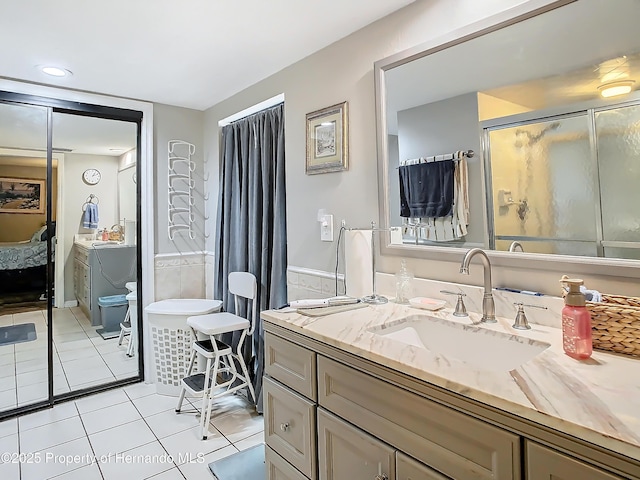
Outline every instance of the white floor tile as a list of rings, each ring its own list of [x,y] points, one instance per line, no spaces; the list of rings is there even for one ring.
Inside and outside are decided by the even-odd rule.
[[[13,419],[8,419],[0,422],[0,438],[10,435],[17,434],[18,432],[18,422],[16,418],[11,418]]]
[[[258,433],[239,441],[235,442],[234,445],[239,451],[245,450],[259,444],[264,444],[264,430]]]
[[[46,345],[43,349],[30,350],[18,351],[15,352],[15,358],[17,363],[24,362],[34,360],[41,360],[46,367],[47,357]]]
[[[239,410],[244,411],[256,409],[247,399],[239,395],[226,395],[212,401],[212,409],[211,418],[220,417]],[[197,404],[199,409],[201,404]]]
[[[10,376],[2,377],[0,377],[0,392],[11,390],[15,391],[16,387],[16,376],[11,374]],[[0,369],[3,368],[5,367],[0,367]]]
[[[48,382],[48,369],[44,368],[30,372],[19,374],[16,377],[17,384],[19,388],[37,383]]]
[[[199,426],[188,430],[160,439],[161,443],[172,456],[177,464],[185,463],[178,460],[180,459],[185,460],[185,456],[189,454],[193,456],[210,453],[226,446],[230,445],[229,441],[219,432],[213,427],[209,428],[208,440],[202,440],[200,436]]]
[[[19,453],[18,445],[19,441],[18,440],[18,433],[12,433],[14,434],[7,435],[0,438],[0,453]]]
[[[202,462],[197,461],[182,464],[178,467],[187,480],[212,480],[213,476],[208,467],[209,464],[238,452],[237,448],[232,445],[228,446],[208,454],[202,457]]]
[[[40,463],[25,463],[21,465],[21,480],[40,480],[52,478],[77,469],[90,464],[93,457],[92,451],[86,436],[75,440],[52,447],[41,453],[43,461]],[[69,461],[65,461],[69,457],[76,457]]]
[[[83,348],[65,351],[59,351],[58,354],[60,359],[63,364],[70,361],[88,358],[92,358],[100,356],[100,355],[94,347],[86,347],[88,348]]]
[[[17,407],[17,395],[14,389],[0,392],[0,410],[5,410]]]
[[[134,399],[133,402],[136,407],[144,417],[149,416],[168,410],[174,410],[177,405],[178,397],[173,397],[155,394],[156,395],[147,396]]]
[[[19,463],[0,463],[0,478],[5,479],[17,480],[20,479],[20,467]]]
[[[80,438],[86,438],[86,434],[79,417],[76,416],[31,429],[24,432],[20,432],[20,452],[36,452],[53,447],[60,444]]]
[[[104,479],[105,480],[140,479],[145,479],[153,476],[175,467],[174,463],[168,462],[148,462],[144,460],[150,456],[157,456],[157,458],[169,458],[162,446],[157,441],[125,452],[122,461],[117,462],[113,459],[106,463],[100,465]],[[131,463],[126,462],[130,459]]]
[[[178,468],[176,467],[167,471],[152,477],[148,477],[149,480],[184,480],[185,478]],[[212,476],[209,480],[213,480]]]
[[[70,386],[75,389],[86,386],[109,382],[114,380],[114,376],[105,364],[104,366],[88,368],[85,370],[81,370],[65,371],[66,378]]]
[[[113,454],[113,455],[156,441],[156,437],[144,421],[140,420],[132,422],[89,435],[89,439],[95,453],[99,457],[105,455]]]
[[[212,418],[211,422],[230,442],[234,443],[260,432],[264,430],[264,421],[263,417],[254,411],[242,410],[237,410],[229,414],[219,417]]]
[[[129,398],[122,389],[118,389],[96,394],[75,401],[80,413],[83,414],[129,401]]]
[[[58,480],[103,480],[103,478],[97,464],[95,463],[71,471],[58,476],[52,477],[53,479]]]
[[[42,382],[40,383],[23,386],[16,390],[18,403],[20,406],[48,399],[48,382]]]
[[[15,362],[15,356],[13,348],[9,351],[8,347],[0,347],[0,367],[2,367],[2,370],[6,370],[3,368],[9,365],[13,365]],[[3,348],[8,348],[4,351]],[[0,376],[4,376],[1,373]]]
[[[156,388],[155,384],[149,384],[142,382],[125,387],[124,386],[124,390],[131,400],[154,394],[156,393]],[[177,404],[177,398],[176,401]]]
[[[80,339],[65,342],[61,343],[57,340],[55,340],[56,350],[59,352],[85,348],[89,348],[93,347],[91,340],[83,333],[81,334],[72,334],[77,335]]]
[[[129,402],[127,402],[100,409],[96,411],[80,414],[86,430],[89,435],[104,430],[140,419],[141,417],[136,408]]]
[[[69,418],[78,416],[78,412],[73,401],[57,404],[52,408],[51,408],[23,416],[18,419],[20,431],[22,433],[31,429]]]
[[[192,413],[182,413],[178,414],[173,410],[167,410],[158,414],[150,416],[145,416],[144,419],[158,438],[163,438],[194,427],[195,426],[199,425],[199,417]]]

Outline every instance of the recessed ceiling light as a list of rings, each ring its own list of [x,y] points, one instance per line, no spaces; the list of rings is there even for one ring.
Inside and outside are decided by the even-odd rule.
[[[607,98],[627,94],[631,92],[634,82],[635,81],[622,81],[614,82],[602,85],[598,87],[598,91],[599,90],[602,97]]]
[[[51,66],[42,66],[38,68],[40,68],[42,72],[48,75],[58,77],[63,77],[72,75],[72,72],[68,70],[57,67]]]

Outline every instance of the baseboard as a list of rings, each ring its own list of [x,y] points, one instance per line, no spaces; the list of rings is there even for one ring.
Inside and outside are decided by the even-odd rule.
[[[65,301],[64,304],[64,308],[68,308],[77,307],[78,305],[78,301],[76,300],[72,301]]]

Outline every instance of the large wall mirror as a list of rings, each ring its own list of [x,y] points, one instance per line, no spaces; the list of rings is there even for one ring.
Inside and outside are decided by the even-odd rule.
[[[376,62],[381,225],[393,228],[386,245],[404,250],[432,247],[479,247],[505,251],[629,259],[640,259],[640,94],[640,37],[636,23],[640,16],[640,3],[636,0],[558,2],[514,20],[437,45],[429,45]]]

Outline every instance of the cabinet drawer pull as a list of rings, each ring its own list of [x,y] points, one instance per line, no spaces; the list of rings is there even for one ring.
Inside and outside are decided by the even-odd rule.
[[[287,432],[289,430],[290,426],[291,425],[287,422],[288,423],[283,423],[280,425],[280,429],[284,432]]]
[[[389,477],[385,474],[379,474],[373,479],[376,480],[389,480]]]

